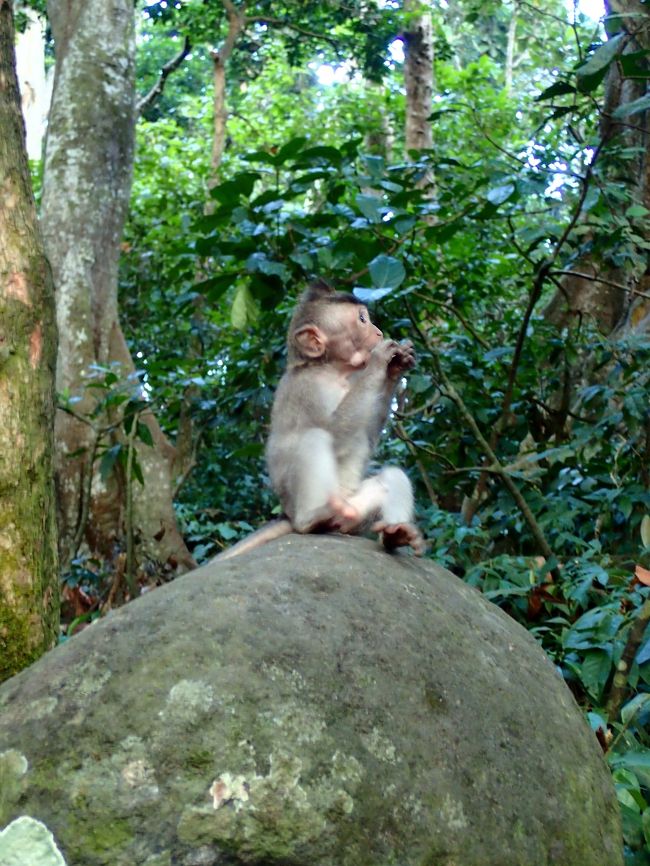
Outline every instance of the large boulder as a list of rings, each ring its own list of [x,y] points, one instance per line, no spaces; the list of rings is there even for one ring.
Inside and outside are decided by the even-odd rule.
[[[612,784],[598,746],[561,678],[526,631],[447,571],[408,556],[389,556],[368,540],[290,535],[244,556],[199,569],[111,614],[0,687],[0,825],[11,848],[51,847],[32,862],[86,866],[227,866],[233,864],[316,866],[616,866],[623,863],[618,813]]]

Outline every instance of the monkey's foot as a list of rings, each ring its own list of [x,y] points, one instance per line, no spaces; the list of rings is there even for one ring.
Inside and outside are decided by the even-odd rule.
[[[361,518],[360,512],[345,499],[337,495],[331,495],[328,500],[327,504],[312,514],[307,527],[302,531],[315,533],[322,532],[338,532],[347,533],[352,531],[359,525]]]
[[[379,522],[373,525],[372,530],[380,533],[383,546],[387,551],[391,551],[399,547],[406,546],[411,546],[416,556],[420,556],[425,552],[425,542],[420,532],[416,526],[410,523],[402,523],[390,524]]]

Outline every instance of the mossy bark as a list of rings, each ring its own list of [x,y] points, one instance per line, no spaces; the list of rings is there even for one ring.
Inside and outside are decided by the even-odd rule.
[[[133,3],[128,0],[48,0],[48,13],[56,48],[55,81],[47,134],[43,191],[43,230],[57,290],[57,316],[60,335],[57,386],[83,399],[75,408],[84,415],[96,405],[91,391],[85,387],[93,367],[117,363],[124,378],[134,373],[134,365],[118,320],[117,285],[121,237],[128,208],[134,155],[135,99],[135,44]],[[70,415],[57,414],[57,477],[61,516],[61,551],[63,563],[68,562],[79,535],[80,515],[87,513],[83,501],[86,478],[94,472],[89,518],[82,531],[89,551],[108,557],[125,537],[125,484],[102,482],[89,462],[94,431]],[[149,558],[192,566],[192,561],[177,528],[172,505],[174,482],[171,469],[175,453],[152,414],[141,417],[148,426],[155,446],[138,443],[138,458],[145,480],[144,489],[135,484],[135,523],[143,554]]]
[[[53,433],[56,332],[52,278],[39,232],[25,149],[25,137],[15,70],[13,4],[0,0],[0,198],[0,681],[22,669],[55,643],[58,631],[58,570],[53,472]]]

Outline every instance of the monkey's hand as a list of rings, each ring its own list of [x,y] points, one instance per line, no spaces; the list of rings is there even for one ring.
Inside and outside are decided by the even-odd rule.
[[[397,349],[387,364],[387,376],[390,380],[395,381],[401,377],[403,373],[414,367],[416,360],[415,353],[412,342],[407,340],[401,343],[395,344]]]
[[[402,343],[388,339],[378,344],[372,351],[369,365],[392,381],[396,381],[401,376],[403,372],[413,367],[415,363],[415,354],[411,341],[406,341]]]

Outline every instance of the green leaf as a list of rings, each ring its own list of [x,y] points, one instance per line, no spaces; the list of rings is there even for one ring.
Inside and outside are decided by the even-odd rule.
[[[650,850],[650,808],[646,808],[642,815],[642,828],[646,845]]]
[[[382,200],[374,196],[359,194],[355,199],[358,208],[368,221],[375,224],[381,222],[382,212]]]
[[[623,77],[645,80],[650,78],[650,68],[647,61],[648,55],[648,51],[640,51],[621,54],[618,61]]]
[[[589,92],[596,88],[603,78],[609,66],[617,55],[625,34],[619,33],[598,47],[583,65],[578,68],[576,72],[579,89],[583,92]]]
[[[308,139],[303,136],[299,136],[292,139],[281,147],[279,151],[275,157],[274,164],[279,166],[299,153]]]
[[[248,285],[240,285],[236,291],[231,311],[231,322],[236,329],[242,330],[252,324],[257,320],[259,313],[258,305],[252,295]]]
[[[607,680],[611,669],[612,664],[610,655],[604,650],[591,650],[586,653],[580,671],[582,682],[590,693],[596,696],[600,696]]]
[[[535,101],[539,101],[555,97],[556,96],[563,95],[576,92],[576,88],[565,81],[557,81],[546,89],[535,98]]]
[[[249,197],[253,190],[255,183],[261,176],[258,172],[241,172],[232,179],[217,186],[211,191],[211,196],[223,204],[238,202],[241,196]]]
[[[145,444],[153,448],[154,443],[151,431],[147,424],[139,421],[136,427],[136,436]]]
[[[361,287],[353,287],[353,293],[359,300],[365,304],[373,303],[381,299],[391,293],[392,289],[388,288],[380,289],[372,289]]]
[[[627,208],[625,213],[626,217],[633,218],[642,218],[649,214],[650,214],[649,210],[643,206],[639,204],[634,204]]]
[[[499,186],[490,188],[486,195],[488,201],[492,204],[496,206],[501,204],[508,200],[512,196],[516,189],[515,183],[508,183]]]
[[[650,109],[650,95],[645,95],[629,103],[619,106],[613,113],[613,117],[616,119],[621,119],[626,118],[634,114]]]
[[[644,787],[650,787],[650,750],[643,751],[629,751],[622,755],[617,755],[611,759],[611,763],[612,767],[621,767],[634,773]]]
[[[369,264],[369,271],[374,287],[378,289],[385,289],[394,290],[402,283],[406,275],[405,269],[401,261],[393,257],[382,254],[373,259]]]
[[[646,693],[638,694],[624,705],[621,711],[621,718],[623,723],[627,725],[646,708],[650,706],[650,694]]]
[[[266,151],[256,151],[246,154],[241,158],[245,161],[250,162],[258,162],[270,165],[275,165],[275,155],[274,155]]]
[[[145,484],[142,469],[137,457],[137,454],[134,450],[133,457],[131,468],[132,477],[134,477],[143,487]]]
[[[257,252],[249,256],[246,262],[246,268],[250,273],[259,272],[269,275],[275,275],[286,281],[289,276],[289,272],[287,268],[284,264],[269,259],[264,252]]]
[[[111,473],[116,462],[119,457],[122,450],[122,444],[116,444],[116,445],[107,450],[103,455],[100,462],[100,476],[102,481],[106,481]]]
[[[640,528],[641,540],[644,547],[650,548],[650,514],[645,514],[641,522]]]
[[[308,162],[323,165],[340,165],[343,156],[340,150],[330,146],[316,146],[305,150],[300,153],[299,163]]]
[[[229,273],[215,276],[194,284],[194,289],[207,297],[212,302],[218,300],[230,287],[236,280],[238,275],[235,273]]]
[[[383,156],[369,155],[364,155],[363,160],[370,174],[374,180],[378,180],[383,176],[385,169],[385,160]]]

